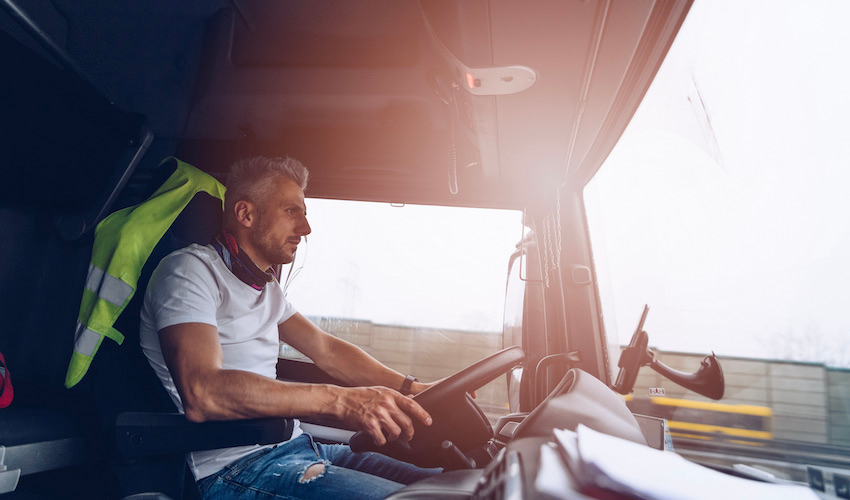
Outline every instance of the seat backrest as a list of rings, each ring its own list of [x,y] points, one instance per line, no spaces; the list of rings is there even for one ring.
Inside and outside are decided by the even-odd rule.
[[[142,270],[135,294],[115,324],[115,328],[124,334],[125,340],[120,346],[113,342],[103,342],[88,372],[107,450],[109,463],[125,496],[152,491],[163,493],[174,499],[199,497],[186,467],[184,453],[130,460],[120,458],[115,443],[115,422],[118,415],[125,412],[148,412],[167,413],[177,411],[143,354],[139,344],[139,329],[140,313],[148,281],[160,260],[173,251],[193,243],[207,244],[221,228],[221,201],[203,192],[197,194],[181,213],[156,246]],[[183,489],[187,483],[191,489]]]

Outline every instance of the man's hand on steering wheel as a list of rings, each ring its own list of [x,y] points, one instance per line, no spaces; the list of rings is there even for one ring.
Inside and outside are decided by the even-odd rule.
[[[415,383],[411,385],[411,392],[417,392],[412,399],[390,389],[385,389],[406,400],[416,403],[423,412],[429,412],[434,418],[433,424],[426,427],[420,424],[421,419],[412,421],[417,433],[409,440],[398,439],[382,445],[386,441],[375,439],[375,435],[358,426],[359,430],[348,440],[351,448],[354,452],[377,451],[422,467],[458,467],[457,460],[446,453],[443,443],[449,440],[462,454],[484,445],[493,437],[493,430],[486,416],[467,393],[485,384],[524,360],[525,356],[521,348],[513,346],[493,354],[444,379],[430,383]],[[406,410],[405,406],[399,404],[399,409]]]
[[[383,387],[357,387],[355,388],[339,388],[335,403],[335,414],[340,420],[369,435],[378,447],[397,439],[410,440],[414,433],[414,419],[427,426],[431,425],[433,419],[417,402],[394,390]],[[423,384],[422,390],[429,384]]]

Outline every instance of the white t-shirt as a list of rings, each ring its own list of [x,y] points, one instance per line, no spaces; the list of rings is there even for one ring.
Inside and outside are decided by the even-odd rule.
[[[286,299],[278,282],[269,283],[260,291],[240,281],[227,267],[214,248],[195,244],[170,254],[161,261],[152,276],[147,289],[141,314],[140,341],[143,352],[180,412],[184,412],[182,402],[163,358],[158,331],[168,326],[192,322],[210,324],[218,329],[223,356],[223,368],[252,372],[270,378],[276,378],[279,345],[278,326],[296,313],[295,309]],[[187,459],[196,481],[214,473],[236,460],[262,448],[259,444],[188,453]],[[292,439],[302,433],[296,419]]]

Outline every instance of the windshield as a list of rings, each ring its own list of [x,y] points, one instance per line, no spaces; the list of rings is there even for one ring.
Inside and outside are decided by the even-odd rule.
[[[756,449],[751,438],[767,438],[756,447],[786,449],[790,442],[816,445],[814,456],[845,455],[850,441],[850,357],[848,300],[850,231],[850,168],[850,91],[850,32],[846,28],[850,5],[846,2],[695,2],[650,90],[616,148],[584,191],[605,326],[613,356],[629,341],[645,304],[651,308],[644,328],[661,362],[693,372],[704,355],[715,351],[725,372],[726,392],[718,407],[685,403],[707,399],[680,388],[643,367],[629,403],[669,420],[676,444],[700,449],[719,441]],[[783,477],[806,481],[805,466],[770,470]]]
[[[506,275],[511,256],[522,236],[521,213],[515,211],[414,205],[401,205],[335,200],[307,199],[306,206],[313,231],[299,248],[292,272],[287,279],[286,295],[299,311],[332,334],[353,342],[390,367],[429,382],[443,378],[501,349],[503,344]],[[509,411],[506,378],[500,377],[478,391],[478,403],[492,422]],[[281,345],[281,358],[307,360],[288,346]]]

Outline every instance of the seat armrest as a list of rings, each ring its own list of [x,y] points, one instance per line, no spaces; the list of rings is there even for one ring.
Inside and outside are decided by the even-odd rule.
[[[119,414],[116,420],[115,433],[117,448],[120,456],[124,458],[138,458],[148,456],[174,454],[244,445],[258,445],[275,444],[290,439],[294,426],[293,420],[286,418],[269,418],[245,420],[219,421],[199,423],[188,421],[182,413],[167,413],[127,412]]]

